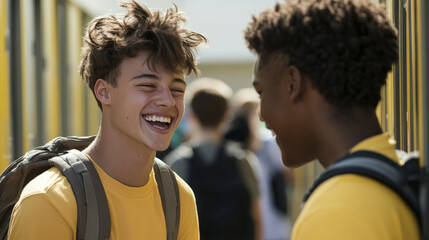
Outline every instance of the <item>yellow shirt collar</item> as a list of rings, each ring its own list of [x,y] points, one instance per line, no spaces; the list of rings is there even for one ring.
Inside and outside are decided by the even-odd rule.
[[[351,153],[355,152],[359,150],[363,150],[372,151],[383,155],[391,159],[396,163],[400,163],[399,157],[397,155],[395,151],[395,148],[396,142],[389,134],[385,133],[383,133],[366,139],[360,142],[353,147],[350,151]]]

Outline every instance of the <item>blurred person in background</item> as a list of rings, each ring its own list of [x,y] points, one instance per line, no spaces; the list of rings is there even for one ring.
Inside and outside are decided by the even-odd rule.
[[[280,150],[275,140],[268,129],[261,125],[259,113],[259,97],[253,88],[244,88],[237,91],[234,95],[232,102],[234,117],[225,135],[226,139],[240,142],[244,148],[250,150],[256,154],[258,161],[259,183],[261,195],[261,203],[263,230],[263,240],[282,240],[289,239],[291,226],[287,210],[287,188],[291,186],[293,182],[293,171],[285,167],[282,163]]]
[[[191,129],[190,140],[184,143],[167,155],[165,159],[166,163],[190,185],[195,194],[198,211],[201,239],[226,240],[240,240],[261,239],[261,226],[258,181],[254,165],[257,161],[255,155],[244,149],[237,143],[224,141],[224,134],[230,120],[230,98],[232,94],[231,88],[221,80],[208,78],[201,78],[189,83],[186,99],[187,107],[187,115]]]

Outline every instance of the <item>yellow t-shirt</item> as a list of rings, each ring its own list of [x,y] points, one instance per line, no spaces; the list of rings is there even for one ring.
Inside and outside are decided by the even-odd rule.
[[[75,197],[68,181],[57,168],[52,168],[34,179],[25,187],[21,196],[13,211],[9,232],[9,239],[76,239],[77,207]],[[111,216],[111,239],[125,240],[130,239],[166,239],[166,233],[165,220],[161,201],[153,170],[147,184],[141,187],[129,187],[119,182],[108,175],[98,166],[94,164],[105,189]],[[176,175],[179,188],[181,208],[178,236],[178,239],[187,240],[199,239],[198,221],[194,195],[191,189],[180,177]]]
[[[419,239],[418,223],[412,211],[396,193],[386,186],[376,181],[366,177],[350,174],[346,174],[333,177],[325,181],[315,190],[307,201],[292,230],[292,240],[347,240],[396,240],[405,239],[410,240]],[[395,141],[385,134],[381,134],[376,136],[366,139],[352,148],[351,153],[360,150],[367,150],[376,152],[384,155],[399,163],[399,160],[395,152]]]

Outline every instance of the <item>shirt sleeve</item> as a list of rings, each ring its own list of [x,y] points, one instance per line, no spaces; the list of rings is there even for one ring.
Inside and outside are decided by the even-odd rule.
[[[55,207],[46,195],[42,194],[34,194],[36,195],[31,195],[21,200],[15,206],[11,218],[8,235],[9,235],[9,239],[75,239],[73,229],[63,216],[59,209]]]

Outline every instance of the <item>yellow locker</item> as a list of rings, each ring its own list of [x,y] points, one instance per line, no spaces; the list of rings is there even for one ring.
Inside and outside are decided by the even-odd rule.
[[[7,16],[8,16],[6,0],[0,0],[0,171],[3,171],[9,163],[11,159],[10,144],[10,118],[9,120],[10,112],[10,107],[9,100],[10,102],[9,87],[9,72],[8,55],[6,43]]]

